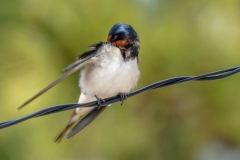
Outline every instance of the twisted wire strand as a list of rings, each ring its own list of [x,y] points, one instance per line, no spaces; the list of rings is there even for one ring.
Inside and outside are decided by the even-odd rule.
[[[240,66],[230,68],[213,72],[208,73],[196,76],[187,76],[175,77],[156,82],[144,87],[137,90],[129,93],[126,98],[129,98],[146,91],[160,88],[185,82],[190,81],[203,81],[216,80],[228,77],[237,73],[240,72]],[[61,112],[79,107],[99,107],[98,101],[93,101],[93,102],[77,104],[78,103],[70,104],[63,104],[49,107],[38,111],[23,117],[17,119],[4,122],[0,123],[0,129],[2,129],[19,123],[27,120],[33,118],[39,117],[56,113]],[[116,97],[111,97],[103,99],[103,102],[99,105],[104,106],[115,103],[121,101],[121,97],[119,96],[114,96]]]

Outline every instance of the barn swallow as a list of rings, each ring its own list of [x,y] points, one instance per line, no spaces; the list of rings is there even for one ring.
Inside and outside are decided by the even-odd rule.
[[[81,92],[78,103],[85,103],[98,100],[99,104],[103,101],[102,99],[114,96],[119,95],[124,99],[131,89],[135,87],[138,81],[140,74],[138,67],[138,55],[140,47],[138,35],[131,25],[120,23],[116,23],[110,30],[107,38],[107,42],[99,42],[89,46],[89,50],[77,57],[77,60],[68,66],[61,72],[65,73],[58,79],[39,92],[18,108],[23,107],[39,96],[76,71],[84,67],[80,75],[79,85]],[[95,119],[107,106],[103,106],[101,107],[94,107],[76,108],[64,128],[56,138],[55,142],[59,143],[65,134],[67,138],[69,138],[76,134]]]

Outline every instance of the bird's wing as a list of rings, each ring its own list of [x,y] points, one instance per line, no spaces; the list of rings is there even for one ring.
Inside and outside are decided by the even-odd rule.
[[[85,127],[93,121],[100,113],[107,108],[107,106],[103,106],[99,108],[97,107],[93,108],[89,113],[74,126],[66,135],[66,138],[69,138],[75,135],[76,134]]]
[[[96,51],[106,42],[99,42],[94,44],[88,47],[90,48],[90,49],[82,54],[78,57],[77,61],[74,62],[68,66],[62,71],[63,75],[47,86],[32,97],[25,102],[19,107],[17,108],[20,109],[22,108],[32,101],[47,91],[60,82],[75,72],[83,67],[90,62],[90,60],[94,57],[98,55],[96,54],[100,53]]]
[[[77,57],[77,61],[74,62],[62,70],[62,73],[66,73],[66,72],[70,71],[77,66],[80,65],[84,66],[85,64],[89,62],[89,60],[97,55],[97,52],[96,51],[104,44],[106,43],[104,42],[100,42],[93,44],[89,46],[90,49]]]

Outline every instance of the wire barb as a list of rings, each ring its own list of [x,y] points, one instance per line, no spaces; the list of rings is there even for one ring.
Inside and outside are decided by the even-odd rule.
[[[189,81],[205,81],[222,79],[240,72],[240,66],[236,67],[213,72],[196,76],[188,76],[176,77],[167,79],[160,81],[154,83],[137,90],[132,92],[127,95],[127,98],[129,98],[136,95],[146,91],[168,86]],[[101,108],[117,102],[122,101],[122,97],[123,96],[120,95],[116,96],[103,99],[102,100],[101,105],[100,107],[98,101],[88,102],[90,103],[74,104],[68,104],[58,105],[43,109],[34,113],[28,115],[24,117],[0,123],[0,129],[8,127],[14,125],[32,118],[48,115],[80,107],[99,107]]]

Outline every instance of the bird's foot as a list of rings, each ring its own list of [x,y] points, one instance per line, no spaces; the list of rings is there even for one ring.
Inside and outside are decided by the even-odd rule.
[[[118,95],[120,96],[121,104],[122,105],[124,101],[128,98],[127,95],[128,97],[128,93],[119,93]]]
[[[98,95],[95,95],[95,96],[97,100],[98,108],[98,110],[101,106],[101,103],[105,103],[106,102],[102,99],[96,96]]]

